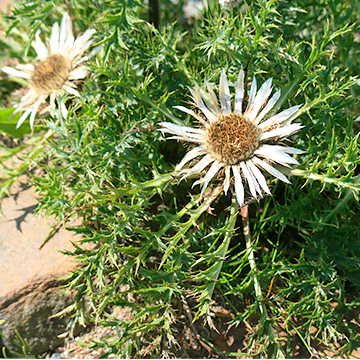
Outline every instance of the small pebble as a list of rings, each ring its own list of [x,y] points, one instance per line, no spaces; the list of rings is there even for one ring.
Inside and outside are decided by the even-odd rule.
[[[53,359],[62,359],[62,357],[60,353],[55,352],[55,353],[52,354],[50,358]]]

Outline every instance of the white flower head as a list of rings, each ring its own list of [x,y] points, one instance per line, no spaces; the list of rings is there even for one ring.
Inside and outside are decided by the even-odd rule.
[[[239,0],[219,0],[219,3],[223,9],[224,7],[225,9],[237,4],[238,2],[239,4]]]
[[[203,10],[205,7],[207,3],[206,1],[202,0],[188,0],[186,4],[183,7],[183,9],[185,17],[190,18],[200,18]]]
[[[201,124],[200,128],[182,126],[167,122],[161,122],[161,132],[175,135],[167,139],[176,139],[198,144],[193,149],[189,151],[175,168],[175,172],[185,178],[206,171],[205,175],[192,185],[202,184],[202,194],[214,177],[223,178],[223,188],[226,195],[232,183],[233,184],[237,200],[240,206],[244,205],[245,194],[244,185],[246,181],[252,197],[256,199],[262,197],[263,193],[271,194],[266,180],[262,172],[266,172],[286,183],[290,182],[283,173],[274,167],[273,163],[288,167],[293,164],[298,164],[297,160],[289,155],[302,154],[302,150],[282,145],[278,143],[304,126],[297,123],[291,124],[298,114],[301,106],[294,106],[275,115],[268,115],[280,97],[280,90],[270,97],[272,90],[272,78],[265,81],[258,91],[255,76],[250,87],[247,103],[245,99],[244,78],[244,72],[241,68],[235,88],[235,96],[233,108],[231,102],[230,91],[226,75],[223,70],[220,78],[219,91],[220,105],[213,89],[207,82],[208,96],[202,96],[198,84],[191,93],[196,107],[201,111],[202,115],[181,105],[176,108],[193,116]],[[192,167],[184,168],[191,161]]]
[[[26,95],[22,97],[16,111],[24,111],[18,122],[17,127],[19,127],[26,119],[30,114],[30,126],[33,127],[35,117],[41,104],[45,103],[49,97],[50,102],[45,111],[55,108],[55,100],[57,96],[65,91],[76,96],[80,96],[73,81],[73,80],[82,79],[87,75],[87,70],[83,63],[89,57],[81,55],[93,44],[91,38],[96,30],[86,30],[85,33],[76,39],[74,37],[70,18],[68,14],[64,12],[60,27],[57,22],[53,26],[51,36],[47,46],[40,39],[40,32],[38,31],[32,44],[37,54],[40,61],[35,64],[16,65],[16,69],[9,67],[3,67],[2,71],[12,76],[25,78],[29,80],[29,90]],[[64,105],[60,107],[63,115],[66,116],[67,111]]]

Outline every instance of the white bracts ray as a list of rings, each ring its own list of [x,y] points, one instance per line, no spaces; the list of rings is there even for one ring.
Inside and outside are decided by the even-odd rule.
[[[175,106],[173,107],[188,114],[192,116],[205,126],[209,126],[208,125],[204,119],[199,115],[192,110],[187,108],[183,106]]]
[[[201,98],[199,86],[196,84],[195,83],[195,88],[194,90],[190,89],[193,99],[196,105],[203,113],[209,121],[209,122],[213,122],[217,120],[217,116],[212,113],[205,105]]]
[[[31,75],[29,73],[22,71],[14,69],[10,67],[4,66],[1,70],[9,75],[13,76],[18,77],[29,79],[30,79]]]
[[[235,94],[235,101],[234,112],[242,114],[242,105],[244,94],[244,72],[242,66],[236,83]]]
[[[88,73],[88,71],[85,66],[84,67],[83,65],[76,68],[69,73],[68,79],[71,80],[82,79],[86,77]]]
[[[258,92],[254,100],[254,104],[250,110],[249,118],[253,123],[260,109],[264,104],[267,100],[271,93],[272,89],[271,84],[272,86],[272,78],[270,78],[263,83]]]
[[[32,109],[27,109],[21,116],[18,121],[17,126],[16,124],[16,128],[19,128],[21,125],[26,119],[32,111]]]
[[[76,89],[77,87],[75,83],[71,81],[67,80],[64,82],[64,84],[73,88]]]
[[[72,26],[70,17],[68,13],[66,12],[65,12],[61,21],[60,34],[60,40],[63,39],[65,39],[67,36],[72,34]]]
[[[81,36],[77,39],[75,40],[74,44],[70,53],[70,56],[74,59],[75,59],[90,47],[90,46],[93,42],[93,40],[89,40],[96,31],[93,29],[90,30],[86,30],[86,32]]]
[[[186,163],[198,156],[202,155],[204,152],[204,148],[203,146],[199,146],[194,148],[187,153],[186,154],[181,161],[176,167],[175,169],[175,173],[179,171]]]
[[[231,111],[230,91],[226,75],[224,70],[221,71],[221,72],[219,88],[219,94],[222,112],[225,114],[226,113],[230,113]]]
[[[31,89],[21,98],[21,101],[19,105],[19,110],[20,110],[27,107],[31,104],[37,99],[38,95]]]
[[[68,54],[70,50],[74,47],[75,43],[74,44],[75,39],[73,34],[72,23],[70,17],[67,13],[64,13],[61,25],[59,43],[59,48],[63,53],[67,53]],[[80,47],[79,50],[81,50]]]
[[[56,94],[57,93],[53,92],[50,94],[49,105],[50,110],[52,108],[54,108],[55,104]]]
[[[207,107],[209,111],[217,117],[222,114],[221,109],[219,114],[218,110],[214,107],[213,101],[211,98],[210,94],[206,93],[202,93],[202,98],[206,107]]]
[[[167,138],[167,140],[173,139],[174,140],[180,140],[184,141],[185,140],[192,143],[201,144],[205,144],[205,140],[189,136],[190,135],[186,136],[185,135],[181,136],[172,136]]]
[[[216,160],[209,155],[205,155],[196,165],[191,168],[180,171],[178,175],[184,174],[181,179],[182,180],[187,177],[192,175],[197,174],[201,172],[209,165]]]
[[[304,127],[300,124],[292,124],[284,127],[280,127],[271,131],[265,132],[262,133],[260,137],[260,141],[264,141],[264,140],[278,137],[282,138],[283,137],[288,136],[296,132],[300,129]]]
[[[190,127],[177,125],[169,122],[160,122],[159,125],[164,126],[164,129],[160,129],[160,131],[166,132],[165,130],[169,130],[167,132],[173,134],[178,135],[182,135],[186,134],[187,135],[192,135],[199,134],[203,136],[205,135],[205,131],[201,129],[193,128]]]
[[[74,39],[75,41],[73,34],[69,35],[68,36],[65,40],[65,41],[63,45],[63,51],[64,53],[68,53],[73,49],[74,43]]]
[[[189,89],[195,104],[198,107],[200,107],[200,105],[204,105],[201,97],[199,85],[196,82],[195,85],[194,89],[191,89],[189,86],[188,89]]]
[[[252,172],[250,167],[248,163],[252,160],[247,160],[249,161],[245,161],[245,165],[248,170],[254,184],[256,190],[258,194],[262,197],[262,191],[257,180],[255,176]]]
[[[246,109],[245,114],[247,114],[251,108],[252,108],[254,99],[256,94],[257,88],[257,81],[255,76],[254,76],[250,89],[249,95],[248,102]]]
[[[216,111],[216,114],[219,115],[221,114],[221,110],[219,106],[217,98],[215,93],[208,81],[205,81],[207,88],[209,94],[215,111]]]
[[[260,113],[253,121],[254,125],[258,125],[261,121],[269,112],[272,109],[279,99],[281,94],[281,92],[279,89],[270,99],[266,105]]]
[[[38,30],[35,36],[35,38],[33,42],[32,41],[32,46],[33,46],[40,60],[45,60],[49,53],[47,48],[41,40],[40,37],[40,31]]]
[[[180,133],[168,138],[168,139],[187,140],[187,141],[202,144],[206,143],[205,142],[204,136],[197,134],[192,134],[188,132],[184,131],[180,126]],[[164,132],[162,133],[174,134],[174,131],[170,130],[167,128],[161,128],[163,129],[159,129],[159,131]]]
[[[20,70],[21,71],[27,72],[27,73],[31,74],[34,69],[34,65],[29,63],[30,64],[18,64],[16,65],[16,69]]]
[[[284,146],[278,145],[267,145],[265,144],[261,146],[265,147],[263,146],[268,146],[277,150],[277,151],[281,151],[285,153],[292,154],[303,154],[306,152],[304,151],[296,148]]]
[[[78,97],[80,97],[80,95],[78,91],[72,87],[67,85],[63,85],[63,89],[68,92],[68,93]]]
[[[267,194],[271,194],[271,193],[268,187],[266,180],[264,176],[260,171],[254,164],[251,160],[249,160],[245,163],[247,163],[249,170],[251,170],[252,173],[262,188]]]
[[[60,106],[61,113],[63,118],[66,119],[68,115],[68,111],[64,103],[61,103]]]
[[[245,163],[246,162],[240,162],[240,165],[243,173],[248,183],[252,196],[256,199],[257,197],[256,190],[256,186],[254,183],[253,178],[250,173]]]
[[[66,13],[64,13],[61,23],[60,29],[60,33],[58,47],[59,52],[64,53],[65,53],[66,49],[65,48],[65,44],[67,40],[68,37],[73,35],[71,21],[69,15]]]
[[[256,164],[257,164],[266,171],[283,182],[291,184],[291,182],[286,178],[284,174],[279,171],[267,163],[260,159],[255,156],[253,156],[252,161]]]
[[[201,193],[203,194],[208,184],[215,175],[224,165],[224,164],[216,160],[214,162],[209,169],[206,174],[203,178],[198,180],[193,183],[192,188],[197,185],[203,183],[203,187]]]
[[[94,56],[101,50],[103,46],[102,45],[98,45],[98,46],[94,48],[90,51],[88,55],[84,56],[81,57],[77,56],[73,60],[75,66],[79,65],[88,60]],[[89,42],[89,46],[93,43],[91,42],[93,41]],[[85,48],[84,52],[86,50]],[[80,53],[79,55],[81,55]],[[95,33],[95,30],[94,31]]]
[[[32,101],[37,98],[37,96],[36,92],[32,89],[30,87],[30,89],[25,95],[21,97],[21,102],[20,107],[26,107],[25,103],[29,101]]]
[[[74,44],[74,47],[78,48],[79,47],[82,51],[87,50],[90,45],[91,45],[93,41],[91,38],[96,31],[95,29],[87,29],[83,35],[82,35],[77,39],[76,40]]]
[[[30,117],[30,127],[32,130],[34,123],[35,117],[39,108],[39,107],[43,102],[45,100],[44,97],[39,97],[39,98],[35,103],[33,106],[32,111]]]
[[[244,189],[241,177],[240,172],[239,166],[235,165],[233,165],[232,168],[234,176],[235,184],[235,192],[237,200],[240,206],[242,206],[244,203]]]
[[[58,53],[59,49],[59,35],[60,37],[59,28],[59,24],[56,22],[53,26],[51,35],[50,40],[50,49],[52,54],[54,54]]]
[[[202,196],[206,189],[209,183],[215,175],[224,165],[224,164],[218,161],[215,161],[210,168],[203,180],[204,180],[204,183],[201,192],[201,196]]]
[[[78,58],[75,61],[74,59],[74,64],[77,66],[82,64],[84,62],[90,59],[93,56],[90,56],[93,50],[92,50],[89,55]],[[99,47],[101,47],[100,45]]]
[[[296,119],[302,112],[301,113],[302,105],[304,104],[299,104],[301,105],[297,105],[299,106],[299,110],[294,112],[289,118],[282,122],[284,123],[281,124],[285,125],[288,125],[292,123],[292,121]]]
[[[265,131],[268,128],[275,124],[280,124],[285,121],[287,120],[299,110],[302,105],[297,105],[285,110],[278,114],[271,117],[264,122],[259,125],[259,129],[260,128]]]
[[[226,166],[225,169],[225,177],[223,185],[225,195],[227,195],[228,190],[230,185],[230,177],[231,179],[230,172],[230,166]]]
[[[268,145],[263,145],[258,148],[254,153],[257,155],[259,155],[264,158],[267,158],[284,166],[289,167],[291,166],[288,164],[292,164],[299,165],[298,161],[290,156],[285,152],[276,148],[276,146]]]

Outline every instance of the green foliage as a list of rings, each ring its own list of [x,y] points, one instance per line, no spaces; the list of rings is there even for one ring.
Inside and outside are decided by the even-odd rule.
[[[33,351],[27,340],[22,337],[16,329],[16,338],[10,340],[13,346],[14,346],[20,350],[21,348],[21,352],[14,351],[10,351],[10,352],[4,347],[1,348],[1,352],[2,358],[6,359],[9,358],[18,358],[31,359],[36,358],[36,353],[35,355]],[[3,335],[0,331],[0,340]]]
[[[1,133],[5,133],[12,136],[16,138],[22,138],[24,134],[29,134],[30,130],[29,121],[25,122],[23,127],[17,128],[16,127],[21,114],[18,113],[14,114],[14,112],[15,108],[11,108],[9,109],[0,109],[0,131]]]
[[[82,265],[67,276],[67,290],[76,290],[77,300],[69,310],[70,325],[93,321],[116,329],[118,337],[93,344],[121,357],[158,356],[180,356],[178,341],[185,327],[191,329],[202,349],[195,357],[213,355],[241,356],[231,351],[220,353],[208,333],[218,320],[214,312],[214,305],[229,309],[233,316],[227,325],[249,327],[241,352],[253,357],[294,357],[293,340],[298,339],[306,357],[317,356],[321,345],[344,357],[360,345],[357,326],[351,319],[358,304],[360,251],[359,224],[359,129],[354,121],[359,111],[360,87],[356,85],[359,72],[358,3],[354,1],[264,1],[244,2],[226,10],[211,0],[199,19],[187,19],[182,12],[182,3],[161,2],[161,27],[157,29],[147,22],[148,12],[139,0],[95,1],[70,0],[65,2],[50,1],[19,5],[10,17],[8,41],[0,43],[6,54],[24,61],[33,55],[28,43],[38,27],[46,34],[63,11],[70,11],[79,33],[94,26],[101,51],[88,64],[91,75],[82,83],[80,99],[67,100],[70,115],[42,121],[50,130],[34,135],[16,147],[5,149],[1,156],[13,157],[23,151],[21,168],[10,168],[0,189],[5,195],[17,175],[36,163],[42,175],[31,174],[39,196],[38,211],[58,218],[60,224],[83,236],[82,241],[71,254]],[[231,204],[231,197],[216,196],[216,188],[211,188],[203,200],[188,180],[179,182],[172,171],[187,149],[174,141],[165,141],[157,130],[159,121],[166,120],[194,126],[190,118],[172,107],[189,102],[189,87],[209,81],[213,85],[218,82],[220,70],[228,69],[230,85],[234,85],[241,65],[247,66],[249,80],[255,74],[261,83],[270,77],[283,94],[276,109],[303,104],[299,121],[306,127],[292,138],[297,147],[307,152],[299,158],[300,165],[292,170],[292,185],[271,181],[272,195],[249,205],[252,232],[252,250],[247,247],[238,213]],[[9,90],[18,86],[3,76],[0,88],[9,104],[12,100]],[[130,307],[133,318],[125,320],[114,316],[113,308]],[[19,38],[18,30],[27,28],[30,39]],[[248,265],[251,250],[255,255],[256,267]],[[82,226],[70,227],[73,218],[82,219]],[[85,298],[91,311],[85,308]]]

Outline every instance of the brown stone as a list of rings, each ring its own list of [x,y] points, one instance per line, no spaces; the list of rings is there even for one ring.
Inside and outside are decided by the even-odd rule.
[[[2,201],[1,206],[5,218],[0,220],[0,331],[3,335],[2,343],[10,351],[20,351],[13,343],[16,338],[16,331],[29,342],[34,354],[42,353],[60,344],[62,340],[58,336],[66,330],[66,319],[53,317],[72,303],[73,299],[71,296],[64,296],[59,289],[60,282],[57,278],[68,273],[74,268],[76,263],[69,257],[61,253],[60,250],[72,250],[74,246],[70,243],[77,240],[71,232],[61,229],[41,248],[42,244],[51,230],[51,226],[57,223],[53,220],[44,218],[40,216],[34,216],[34,211],[37,205],[37,201],[32,187],[29,187],[27,179],[24,175],[11,189],[11,195]]]
[[[16,335],[19,334],[22,339],[26,339],[31,349],[31,354],[40,354],[55,348],[64,341],[58,336],[65,332],[67,323],[66,318],[54,316],[63,310],[73,302],[73,296],[63,295],[59,289],[60,281],[49,277],[51,278],[40,278],[32,282],[26,287],[13,294],[2,299],[0,306],[0,330],[3,336],[1,346],[4,346],[9,352],[22,354],[21,343]]]
[[[10,6],[12,2],[11,0],[0,0],[0,12],[3,11],[7,10]]]
[[[12,187],[12,195],[4,199],[1,203],[1,207],[5,218],[0,220],[0,302],[3,297],[24,287],[34,279],[51,276],[60,276],[65,274],[75,267],[75,262],[69,257],[59,252],[62,250],[73,250],[72,242],[80,239],[79,237],[75,238],[73,234],[69,231],[61,229],[41,248],[41,246],[51,230],[51,226],[57,223],[53,220],[33,215],[37,205],[37,201],[32,187],[28,187],[25,175],[21,180]]]

